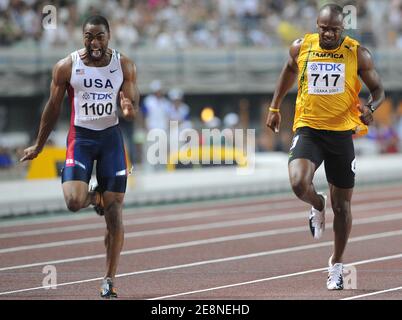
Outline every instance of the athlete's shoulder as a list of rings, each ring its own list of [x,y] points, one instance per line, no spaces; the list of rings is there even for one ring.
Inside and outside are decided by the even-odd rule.
[[[361,54],[366,55],[371,57],[371,53],[369,49],[363,46],[359,45],[357,48],[359,54]]]
[[[59,60],[54,66],[53,69],[53,76],[54,78],[64,82],[65,81],[69,81],[71,75],[72,61],[71,55],[68,55],[68,56],[64,58]]]
[[[367,69],[373,68],[374,64],[371,52],[365,47],[363,46],[358,46],[357,50],[358,70]]]
[[[294,40],[291,45],[291,47],[294,46],[301,46],[304,40],[304,38],[299,38],[295,40]]]
[[[296,58],[299,54],[300,50],[304,40],[304,38],[298,38],[292,43],[289,49],[289,53],[292,58]]]
[[[72,64],[72,60],[71,55],[69,55],[61,59],[56,63],[54,67],[58,69],[62,69],[64,72],[67,68],[71,68]]]
[[[124,54],[120,53],[119,54],[121,63],[124,64],[131,66],[135,66],[135,65],[134,61]]]
[[[124,76],[129,78],[134,77],[135,77],[136,73],[136,67],[134,62],[130,58],[125,55],[120,53],[120,61],[122,69]]]

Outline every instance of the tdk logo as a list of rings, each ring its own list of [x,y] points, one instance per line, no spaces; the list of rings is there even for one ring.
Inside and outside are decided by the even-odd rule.
[[[111,81],[108,79],[107,78],[105,83],[103,83],[102,79],[84,79],[84,86],[88,88],[89,88],[93,86],[97,88],[113,88]]]
[[[330,63],[313,63],[310,67],[311,70],[314,71],[333,71],[337,71],[341,72],[342,71],[340,67],[341,65],[342,64]]]
[[[112,93],[106,94],[108,93],[91,93],[85,92],[83,95],[83,99],[86,100],[90,100],[88,99],[95,100],[113,100]]]

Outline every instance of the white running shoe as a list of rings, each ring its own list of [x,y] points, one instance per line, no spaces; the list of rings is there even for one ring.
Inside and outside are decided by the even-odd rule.
[[[118,298],[116,290],[113,285],[113,283],[111,278],[107,277],[102,280],[102,282],[100,290],[100,296],[103,298],[109,299],[112,298]]]
[[[327,195],[321,192],[318,192],[318,195],[321,195],[324,199],[324,206],[322,211],[319,211],[313,207],[311,209],[309,217],[309,224],[311,232],[314,238],[317,239],[321,238],[322,235],[325,229],[325,214],[327,199]]]
[[[332,255],[329,260],[328,276],[327,281],[327,289],[330,290],[343,290],[343,264],[341,263],[337,263],[333,264],[331,263]]]

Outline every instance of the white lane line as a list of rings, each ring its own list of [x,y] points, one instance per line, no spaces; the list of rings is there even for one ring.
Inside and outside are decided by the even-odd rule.
[[[287,202],[275,203],[271,204],[268,209],[267,204],[259,205],[252,205],[245,207],[237,207],[221,209],[213,209],[209,210],[195,211],[188,213],[181,213],[163,216],[159,216],[138,218],[133,218],[128,220],[124,220],[124,226],[133,225],[139,225],[153,223],[179,221],[216,216],[222,216],[231,214],[254,213],[267,212],[280,209],[302,209],[303,207],[301,202],[296,203],[288,201]],[[0,234],[0,239],[49,234],[98,229],[105,229],[105,222],[101,223],[91,223],[72,226],[30,230],[26,231],[14,232]],[[402,200],[400,200],[400,206],[402,206]]]
[[[216,216],[222,216],[231,214],[252,213],[261,213],[260,209],[268,213],[279,209],[302,209],[304,204],[300,201],[296,203],[293,201],[287,201],[285,202],[271,204],[269,207],[265,204],[252,205],[245,207],[237,208],[215,209],[185,213],[174,214],[165,216],[160,216],[137,218],[128,219],[123,222],[125,226],[146,224],[151,223],[166,222],[181,221]],[[0,239],[21,237],[41,235],[63,233],[88,230],[105,229],[105,222],[101,223],[92,223],[63,227],[58,227],[32,230],[6,233],[0,234]],[[398,207],[402,207],[402,200],[387,201],[383,201],[374,203],[355,205],[353,208],[353,213],[365,210],[385,209]]]
[[[124,216],[133,216],[141,214],[175,211],[179,210],[198,211],[214,209],[217,210],[216,206],[222,206],[222,208],[228,208],[227,204],[229,200],[231,205],[240,205],[255,204],[255,202],[264,201],[268,205],[275,201],[289,199],[287,200],[297,202],[301,201],[291,195],[290,191],[266,196],[256,196],[243,198],[223,199],[218,199],[201,201],[186,203],[167,204],[145,207],[124,207]],[[94,213],[92,209],[88,209],[84,212],[72,213],[58,213],[57,216],[36,216],[31,218],[25,217],[21,217],[15,221],[0,221],[0,228],[13,227],[30,225],[34,226],[38,224],[49,223],[55,223],[77,221],[94,218]]]
[[[297,213],[283,214],[246,219],[241,219],[219,222],[178,227],[166,228],[133,232],[125,234],[126,239],[135,237],[139,237],[184,232],[197,231],[209,229],[223,228],[236,226],[240,226],[279,221],[285,221],[302,218],[306,218],[306,211],[302,211]],[[43,243],[37,244],[12,247],[0,249],[0,254],[22,251],[40,249],[63,246],[75,245],[103,241],[103,236],[101,237],[92,237],[77,239]],[[376,206],[372,205],[360,205],[360,207],[355,208],[354,212],[362,210],[376,209]],[[380,209],[388,205],[384,202]],[[392,202],[387,204],[392,206]],[[378,217],[374,217],[376,220]]]
[[[203,224],[191,225],[179,227],[165,228],[133,232],[125,234],[125,239],[139,237],[170,234],[175,233],[196,231],[216,229],[229,227],[250,225],[264,223],[279,221],[284,221],[305,218],[306,214],[305,210],[301,212],[271,216],[246,219],[242,219],[218,222]],[[13,247],[0,249],[0,254],[31,250],[57,247],[91,243],[96,242],[103,241],[103,236],[98,237],[92,237],[77,239],[52,242],[38,244]],[[401,218],[402,213],[395,215],[390,215],[367,218],[363,218],[369,220],[364,220],[362,221],[377,222],[393,220],[397,220]],[[355,220],[355,224],[359,224],[360,219]],[[325,227],[330,227],[329,222]]]
[[[400,287],[392,288],[379,291],[373,292],[371,293],[354,296],[341,299],[339,300],[352,300],[361,298],[376,295],[391,292],[395,291],[402,290],[402,286]]]
[[[277,221],[283,221],[306,217],[306,213],[304,210],[303,212],[288,214],[256,218],[232,220],[230,221],[218,222],[185,226],[169,228],[165,228],[135,232],[125,234],[125,239],[136,237],[140,237],[156,235],[161,235],[175,233],[195,231],[216,229],[236,226],[240,226],[256,224]],[[104,237],[92,237],[70,240],[51,242],[31,245],[27,245],[0,249],[0,254],[22,251],[40,249],[54,247],[74,245],[88,243],[103,241]]]
[[[254,201],[266,201],[267,207],[272,202],[279,200],[289,199],[289,201],[294,201],[301,202],[290,192],[283,192],[276,194],[257,196],[253,196],[244,198],[222,199],[216,199],[209,201],[199,201],[191,203],[183,203],[137,208],[126,208],[124,215],[127,216],[134,216],[140,214],[158,211],[165,211],[179,208],[191,211],[194,210],[200,210],[212,208],[217,205],[225,204],[228,200],[232,204],[240,204],[247,205],[249,202],[252,206]],[[0,229],[8,227],[24,225],[25,226],[46,223],[55,223],[77,221],[94,218],[93,212],[81,212],[77,214],[67,213],[57,214],[57,216],[51,216],[28,218],[22,218],[16,221],[0,221]],[[390,199],[400,195],[399,188],[388,184],[385,188],[382,186],[374,188],[370,186],[361,186],[359,191],[354,195],[353,200],[357,200]]]
[[[156,272],[186,268],[218,263],[240,260],[254,258],[284,253],[293,252],[324,247],[333,245],[332,241],[322,242],[322,243],[298,246],[255,253],[243,255],[207,260],[184,264],[138,271],[116,275],[116,278],[125,277],[136,275],[152,273]],[[349,242],[358,242],[402,235],[402,230],[375,234],[351,238],[350,237]],[[46,287],[43,286],[37,287],[1,292],[0,291],[0,296],[10,294],[44,289]],[[102,279],[103,278],[91,278],[93,279],[88,279],[71,282],[61,283],[57,285],[58,287],[95,281]],[[402,254],[378,258],[382,261],[396,257],[402,257]],[[328,268],[322,268],[320,269],[312,269],[315,271],[313,272],[325,270]],[[377,259],[364,260],[367,261],[377,261]],[[164,297],[157,297],[156,299],[166,298]],[[187,293],[179,293],[179,295],[183,295]],[[289,275],[293,276],[293,273]],[[284,278],[287,275],[283,275]]]
[[[234,287],[268,281],[286,278],[301,275],[323,271],[328,271],[328,267],[319,268],[288,274],[266,278],[243,282],[220,286],[191,291],[174,294],[147,299],[150,300],[158,300],[165,299],[197,293],[199,293]],[[362,261],[358,261],[353,263],[347,264],[347,266],[355,265],[364,264],[382,261],[402,258],[402,254],[398,254],[396,255],[388,256],[377,258],[370,259]],[[340,299],[343,300],[349,300],[347,299]]]
[[[121,256],[143,253],[172,249],[208,244],[254,238],[259,237],[264,237],[282,234],[285,234],[309,231],[306,226],[299,227],[276,229],[266,231],[246,233],[228,236],[218,237],[200,240],[179,243],[175,243],[166,245],[129,250],[121,252]],[[99,254],[94,255],[71,258],[40,262],[22,265],[18,265],[0,268],[0,272],[4,271],[28,268],[46,265],[52,265],[97,259],[104,258],[106,254]],[[384,221],[390,221],[402,219],[402,213],[397,214],[383,216],[358,219],[354,220],[354,225],[358,225],[381,222]],[[329,223],[326,224],[326,228],[330,228]]]
[[[299,211],[301,212],[260,217],[256,218],[225,221],[179,227],[166,228],[133,232],[125,234],[125,238],[131,238],[135,237],[166,234],[180,232],[184,232],[197,231],[209,229],[223,228],[237,226],[271,222],[276,221],[285,221],[294,219],[303,218],[306,216],[306,211]],[[49,242],[0,249],[0,253],[7,253],[20,251],[41,249],[81,244],[95,242],[103,240],[103,236],[101,237],[93,237],[77,239]],[[390,208],[402,205],[402,200],[394,200],[396,201],[380,202],[373,204],[363,204],[355,206],[353,211],[354,213],[367,210],[374,210],[380,208]],[[246,208],[248,207],[236,210],[236,213],[260,213],[258,212],[254,212],[252,207]],[[210,214],[219,214],[219,210],[218,212],[210,212]],[[179,217],[171,217],[167,219],[175,219]],[[229,214],[234,212],[230,211],[225,213]],[[190,213],[190,218],[194,217]],[[265,205],[261,208],[265,209]],[[393,219],[393,214],[390,219]]]
[[[123,251],[120,255],[127,255],[151,252],[172,249],[182,248],[222,242],[229,241],[246,239],[260,237],[264,237],[274,235],[292,233],[292,232],[307,231],[307,227],[303,226],[303,227],[288,228],[259,232],[248,233],[229,236],[219,237],[207,239],[177,243],[166,245],[145,248],[129,250],[130,251]],[[32,267],[51,264],[57,264],[69,262],[73,262],[96,259],[99,258],[104,258],[106,254],[104,254],[66,259],[35,263],[31,264],[8,267],[0,268],[0,271],[19,269]]]
[[[189,213],[182,213],[164,216],[159,216],[139,218],[134,218],[124,221],[124,225],[138,225],[157,222],[180,221],[189,219],[202,218],[213,216],[228,214],[255,213],[259,213],[263,210],[268,212],[278,209],[302,209],[304,205],[301,201],[289,200],[289,201],[277,203],[273,203],[268,206],[267,204],[260,204],[250,205],[246,207],[233,207],[221,209],[213,209],[193,211]],[[105,228],[105,224],[103,223],[90,223],[78,225],[63,227],[48,228],[6,233],[0,234],[0,239],[5,238],[29,236],[79,231]],[[395,207],[402,206],[402,200],[397,200],[395,201],[386,201],[376,204],[374,207],[382,208],[387,207]],[[355,210],[372,209],[374,205],[367,204],[357,205]]]

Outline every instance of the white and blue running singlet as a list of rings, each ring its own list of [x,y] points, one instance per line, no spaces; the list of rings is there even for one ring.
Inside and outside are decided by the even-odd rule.
[[[111,60],[108,66],[102,67],[91,67],[84,64],[77,51],[71,54],[72,62],[72,71],[68,93],[71,105],[71,115],[70,128],[67,140],[67,148],[65,164],[62,173],[62,182],[77,180],[86,182],[90,181],[94,163],[96,160],[96,175],[98,183],[102,191],[125,192],[127,179],[127,166],[123,138],[118,124],[117,101],[123,80],[123,74],[120,62],[120,54],[113,50]]]
[[[71,108],[71,126],[74,125],[93,130],[102,130],[118,124],[117,105],[117,100],[120,88],[123,82],[123,73],[120,62],[120,55],[117,51],[113,49],[111,59],[109,65],[102,67],[98,67],[86,66],[80,58],[78,51],[71,53],[72,63],[72,70],[68,94],[72,103]]]

